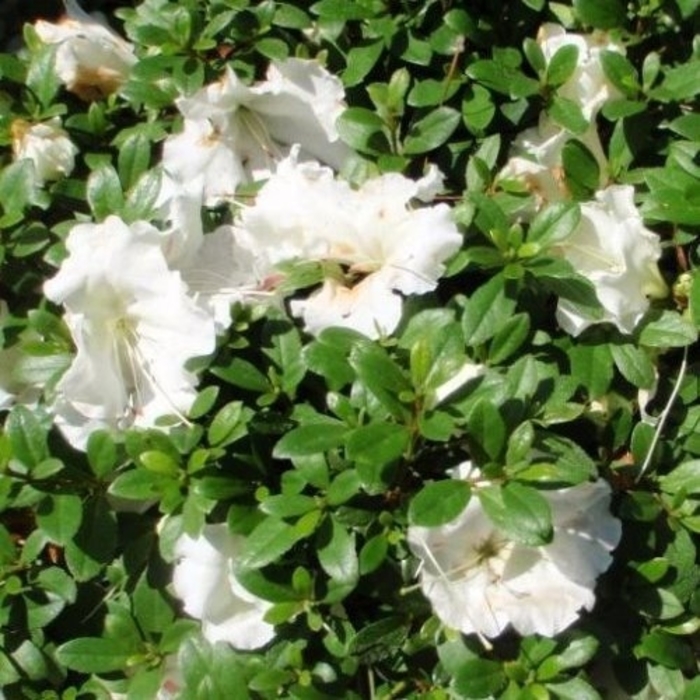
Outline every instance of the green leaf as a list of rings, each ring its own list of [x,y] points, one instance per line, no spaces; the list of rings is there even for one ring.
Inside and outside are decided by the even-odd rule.
[[[380,58],[384,47],[383,41],[373,41],[364,45],[353,45],[347,55],[346,67],[342,75],[342,81],[346,87],[350,87],[359,84],[372,69]]]
[[[638,94],[641,88],[638,79],[637,71],[633,65],[625,56],[618,52],[608,50],[600,52],[600,59],[605,75],[618,90],[628,97],[635,98]]]
[[[19,84],[25,84],[27,71],[25,64],[17,56],[10,54],[4,53],[0,55],[0,76],[6,79]]]
[[[527,242],[535,243],[544,248],[552,244],[557,243],[565,239],[574,232],[581,220],[580,208],[577,204],[569,202],[558,202],[549,205],[539,211],[531,223],[527,233]]]
[[[372,111],[361,107],[350,107],[343,112],[336,121],[336,128],[341,139],[350,146],[361,152],[372,154],[390,153],[391,149],[385,133],[385,125],[382,119]]]
[[[578,47],[570,44],[561,46],[552,57],[547,65],[545,79],[546,84],[552,87],[558,87],[565,83],[572,75],[577,65],[579,56]]]
[[[145,572],[140,578],[132,595],[133,609],[134,615],[141,629],[147,632],[161,633],[171,625],[175,617],[173,608],[161,589],[152,585],[148,580],[148,576]]]
[[[305,537],[306,533],[300,531],[295,525],[291,525],[282,520],[272,517],[268,517],[258,525],[254,529],[246,539],[236,565],[246,569],[257,569],[276,561],[299,541]]]
[[[143,220],[152,218],[156,202],[161,191],[162,173],[158,167],[147,171],[141,174],[135,184],[129,189],[124,207],[125,216],[130,221]]]
[[[80,527],[74,539],[68,542],[65,548],[66,562],[70,572],[77,581],[85,581],[97,575],[105,565],[113,559],[117,538],[117,527],[115,515],[106,499],[99,496],[84,503],[83,508],[83,515]]]
[[[454,688],[460,697],[471,698],[485,698],[494,697],[506,685],[507,679],[501,663],[486,659],[475,658],[463,661],[454,679]]]
[[[302,352],[303,359],[310,370],[326,379],[331,390],[337,391],[350,382],[356,377],[352,368],[348,363],[344,349],[321,340],[317,340],[305,346]]]
[[[588,121],[584,115],[579,104],[569,99],[558,96],[555,96],[552,101],[547,110],[548,115],[560,126],[573,134],[578,135],[585,133],[589,126]]]
[[[139,459],[142,466],[153,473],[160,474],[177,479],[180,473],[180,467],[177,461],[168,453],[158,450],[147,450],[142,452]]]
[[[514,98],[521,98],[536,95],[540,88],[538,81],[523,74],[517,67],[493,60],[486,59],[484,60],[476,60],[467,67],[467,75],[473,79],[481,83],[486,87]]]
[[[185,691],[178,694],[181,700],[226,700],[234,698],[238,700],[248,700],[249,696],[246,680],[247,676],[233,650],[226,644],[211,644],[202,638],[192,635],[182,643],[178,656],[178,664],[182,674]]]
[[[316,545],[316,550],[320,565],[331,578],[339,583],[354,587],[359,578],[359,564],[356,549],[354,533],[350,532],[334,518],[328,518],[317,532]]]
[[[670,494],[681,492],[681,491],[691,495],[696,494],[700,494],[700,459],[682,463],[682,464],[674,469],[670,473],[659,478],[659,483],[662,490]]]
[[[516,306],[516,300],[510,297],[506,289],[506,283],[504,277],[500,274],[494,276],[487,282],[476,290],[465,304],[462,319],[462,326],[465,339],[468,346],[475,347],[482,344],[494,336],[511,318]]]
[[[456,129],[461,119],[459,112],[449,107],[443,106],[436,109],[423,118],[411,125],[403,143],[403,154],[408,155],[415,155],[433,150],[446,142]]]
[[[646,351],[630,343],[624,343],[622,344],[610,344],[609,346],[616,366],[625,379],[638,388],[642,388],[647,389],[652,387],[656,378],[654,365]]]
[[[505,451],[507,438],[507,431],[505,422],[498,408],[487,398],[480,398],[475,404],[469,414],[468,419],[469,436],[473,442],[473,449],[483,451],[484,457],[492,461],[497,459]]]
[[[297,517],[313,510],[318,507],[317,500],[313,497],[300,494],[279,494],[265,498],[260,505],[260,510],[264,513],[282,519],[293,517]]]
[[[568,352],[572,375],[589,393],[591,398],[598,398],[606,393],[613,378],[613,357],[609,346],[604,344],[591,344],[574,346]]]
[[[525,313],[517,313],[512,316],[494,336],[489,348],[488,356],[490,364],[498,364],[503,362],[513,355],[523,344],[530,334],[531,327],[529,314]]]
[[[134,500],[148,500],[161,496],[172,486],[179,482],[170,476],[140,468],[132,469],[120,474],[110,485],[108,491],[113,496]]]
[[[365,543],[360,551],[359,558],[359,566],[360,574],[364,576],[379,568],[386,558],[388,551],[388,543],[386,535],[380,534],[370,539]]]
[[[346,447],[348,459],[358,462],[381,464],[386,464],[400,458],[408,446],[410,439],[410,432],[405,426],[389,423],[374,423],[358,428],[349,433],[346,438]]]
[[[496,113],[496,107],[493,101],[492,93],[481,85],[475,84],[470,86],[466,89],[461,111],[463,120],[467,128],[473,133],[480,134],[492,121]]]
[[[58,545],[65,546],[77,532],[82,520],[82,502],[80,497],[73,495],[57,495],[46,496],[38,505],[36,513],[37,523],[46,536]]]
[[[99,477],[104,477],[114,470],[117,462],[117,449],[113,438],[106,430],[96,430],[89,435],[87,446],[87,454],[88,462],[94,474]]]
[[[688,140],[693,141],[700,142],[700,114],[688,113],[676,118],[668,124],[668,128]]]
[[[576,677],[565,681],[553,683],[547,683],[546,688],[554,693],[554,696],[563,700],[600,700],[601,696],[597,690],[583,679]]]
[[[255,365],[248,361],[238,357],[233,357],[226,366],[218,366],[211,369],[211,373],[230,384],[251,391],[259,393],[267,393],[273,389],[268,379]]]
[[[344,22],[351,20],[360,20],[372,18],[375,14],[372,3],[348,2],[345,0],[320,0],[309,7],[310,11],[318,15],[325,20]]]
[[[253,415],[251,410],[243,406],[242,402],[238,401],[234,401],[227,404],[218,411],[208,428],[207,437],[210,445],[220,447],[230,444],[244,437],[247,433],[247,425],[248,421]]]
[[[674,101],[681,102],[685,100],[691,99],[700,93],[700,74],[697,60],[692,60],[687,63],[669,68],[664,68],[664,77],[663,81],[659,87],[651,91],[651,97],[662,101],[670,102]]]
[[[271,348],[266,348],[265,352],[275,363],[281,372],[281,387],[287,396],[293,399],[295,394],[296,388],[304,377],[306,370],[306,366],[302,356],[302,344],[298,330],[291,324],[279,321],[272,321],[266,328],[266,332],[270,337]]]
[[[349,469],[337,475],[330,484],[327,491],[326,496],[327,503],[331,506],[339,505],[349,500],[358,493],[361,487],[361,480],[356,470]]]
[[[639,343],[644,346],[665,348],[672,347],[684,347],[697,341],[698,333],[693,324],[676,312],[668,310],[664,310],[655,315],[639,329]]]
[[[394,654],[406,638],[410,627],[408,623],[401,617],[393,615],[365,625],[351,638],[348,651],[363,663],[370,664]]]
[[[409,522],[413,525],[428,527],[436,527],[452,521],[462,513],[470,500],[471,490],[468,481],[457,479],[449,479],[426,484],[412,499],[409,506],[408,514]]]
[[[195,419],[200,418],[209,412],[214,405],[218,397],[221,388],[215,384],[210,386],[206,387],[199,392],[188,413],[188,418]]]
[[[94,169],[88,178],[86,194],[88,202],[96,219],[101,221],[111,214],[118,214],[124,206],[124,198],[121,184],[118,174],[111,165],[106,164]]]
[[[693,652],[684,639],[675,637],[661,630],[653,630],[646,634],[635,648],[635,654],[642,658],[646,658],[669,668],[675,668],[688,670],[692,668],[694,664]]]
[[[583,666],[591,660],[595,655],[601,644],[595,636],[587,635],[581,635],[573,638],[568,644],[565,650],[558,655],[559,663],[561,669],[568,668],[573,668]]]
[[[0,203],[5,212],[21,214],[24,208],[36,201],[36,195],[35,174],[33,162],[28,159],[21,159],[3,168],[0,174]]]
[[[11,411],[5,423],[4,429],[9,438],[11,450],[14,457],[28,467],[35,467],[48,457],[47,432],[30,409],[22,405],[17,405]]]
[[[115,671],[122,671],[127,667],[129,659],[137,653],[139,649],[121,640],[96,637],[81,637],[68,641],[57,648],[56,653],[57,660],[65,666],[81,673],[107,673]]]
[[[192,493],[207,499],[221,501],[250,493],[252,489],[250,483],[239,479],[235,479],[228,475],[208,474],[204,474],[203,471],[199,471],[192,483]]]
[[[360,380],[388,411],[398,418],[406,417],[407,411],[398,396],[403,392],[410,392],[412,388],[409,380],[396,363],[392,360],[384,349],[373,343],[358,343],[351,351],[349,361]]]
[[[148,138],[143,134],[138,132],[131,135],[120,145],[117,164],[118,171],[122,186],[125,191],[131,188],[148,167],[150,160],[150,143]]]
[[[572,139],[565,144],[562,150],[562,162],[567,184],[575,198],[583,200],[590,199],[598,188],[600,181],[600,171],[598,163],[595,157],[587,147],[580,141]]]
[[[54,64],[57,49],[56,45],[49,44],[42,46],[40,50],[34,54],[27,75],[26,82],[27,86],[37,98],[42,106],[46,108],[50,105],[60,86],[60,81],[56,72]]]
[[[299,426],[290,431],[279,440],[273,449],[273,456],[277,459],[285,459],[320,454],[339,447],[343,442],[348,429],[345,424],[338,422],[319,422]]]
[[[486,513],[496,526],[512,539],[528,546],[543,546],[551,541],[552,533],[551,510],[548,502],[537,489],[514,482],[510,482],[502,486],[488,486],[477,490],[477,494]]]
[[[573,5],[576,13],[583,24],[600,29],[610,29],[624,25],[626,20],[626,7],[621,0],[573,0]]]

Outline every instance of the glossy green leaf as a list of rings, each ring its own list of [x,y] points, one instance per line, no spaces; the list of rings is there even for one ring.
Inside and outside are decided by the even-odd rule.
[[[573,0],[573,5],[576,13],[582,23],[598,29],[609,29],[624,25],[626,17],[626,6],[619,0]]]
[[[80,497],[67,494],[58,494],[45,497],[39,504],[37,510],[37,524],[50,540],[60,545],[66,545],[77,532],[81,524],[83,505]]]
[[[411,126],[404,140],[402,152],[406,155],[414,155],[427,152],[435,149],[447,141],[457,127],[460,121],[460,114],[455,110],[449,107],[443,106],[434,110]]]
[[[357,428],[347,435],[346,440],[347,457],[353,461],[369,463],[386,464],[401,457],[408,446],[410,439],[410,433],[407,428],[401,425],[390,423],[375,423]]]
[[[302,425],[295,428],[282,437],[274,447],[273,456],[278,459],[292,458],[318,454],[337,448],[342,444],[348,429],[344,424],[337,422],[322,422]]]
[[[496,275],[478,289],[467,301],[464,308],[462,319],[462,329],[467,345],[474,347],[480,345],[494,336],[510,319],[516,307],[516,300],[510,296],[506,288],[506,282],[502,276]]]
[[[471,494],[471,489],[468,482],[460,479],[447,479],[442,481],[427,483],[412,499],[409,506],[408,516],[410,524],[425,527],[436,527],[452,521],[462,513],[468,504]]]
[[[529,546],[539,546],[547,544],[552,538],[551,510],[547,501],[537,489],[514,482],[510,482],[502,486],[489,486],[479,489],[477,493],[485,512],[497,527],[513,540]]]

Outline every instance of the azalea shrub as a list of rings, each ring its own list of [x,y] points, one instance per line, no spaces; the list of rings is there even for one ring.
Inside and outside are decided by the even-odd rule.
[[[700,387],[696,341],[700,324],[700,0],[501,0],[486,1],[290,0],[66,0],[64,7],[28,2],[18,22],[3,19],[0,70],[0,696],[10,699],[450,699],[699,698],[700,592]]]

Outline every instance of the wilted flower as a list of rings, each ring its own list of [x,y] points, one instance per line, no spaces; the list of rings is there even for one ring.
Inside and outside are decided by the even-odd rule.
[[[113,215],[100,224],[79,224],[72,229],[66,242],[69,255],[56,275],[45,283],[44,290],[47,298],[66,307],[65,321],[71,331],[77,350],[76,358],[56,386],[57,397],[55,408],[58,424],[71,442],[77,446],[84,444],[91,429],[99,427],[153,426],[158,418],[168,415],[183,416],[196,396],[197,377],[184,366],[190,358],[211,354],[215,345],[214,322],[188,295],[186,286],[177,272],[168,269],[161,247],[161,239],[157,230],[142,221],[129,226]]]
[[[578,57],[575,70],[565,83],[556,90],[559,95],[571,100],[580,106],[585,117],[590,120],[607,101],[621,95],[608,79],[604,72],[601,57],[602,52],[609,51],[624,53],[624,48],[619,44],[611,40],[607,34],[601,32],[585,35],[567,32],[562,26],[547,22],[539,30],[537,39],[548,64],[559,49],[565,46],[575,46],[578,50]]]
[[[202,633],[209,642],[225,641],[239,649],[246,650],[260,648],[274,637],[274,627],[262,619],[271,604],[251,594],[239,583],[233,571],[233,566],[242,546],[243,538],[231,534],[226,524],[206,525],[200,537],[194,538],[184,535],[176,542],[174,551],[177,558],[173,573],[173,587],[175,595],[183,601],[185,612],[202,621]]]
[[[631,333],[649,307],[649,298],[666,296],[667,288],[656,264],[662,252],[658,236],[644,226],[641,216],[634,203],[634,187],[627,185],[613,185],[597,193],[595,201],[581,203],[581,220],[575,231],[557,246],[558,250],[572,265],[577,272],[591,281],[595,287],[596,295],[604,310],[602,318],[587,317],[583,311],[564,298],[559,301],[556,318],[565,331],[576,336],[595,322],[612,322],[622,333]]]
[[[13,121],[11,127],[13,153],[15,160],[27,159],[32,161],[37,182],[40,185],[47,181],[58,179],[71,173],[75,164],[75,156],[79,151],[70,139],[67,133],[61,126],[61,121],[57,116],[45,122],[33,124],[21,119]]]
[[[315,163],[297,163],[294,152],[260,190],[255,205],[243,210],[239,227],[241,244],[250,248],[262,269],[270,269],[281,262],[296,260],[317,260],[325,264],[326,277],[322,287],[306,299],[291,301],[292,313],[303,317],[308,332],[317,333],[328,326],[345,326],[373,337],[392,332],[398,324],[402,311],[402,295],[422,294],[433,290],[445,268],[445,261],[459,249],[462,239],[451,216],[451,209],[445,204],[412,208],[411,201],[426,196],[426,191],[433,190],[433,173],[425,180],[414,181],[393,172],[367,181],[357,189],[334,177],[332,171]]]
[[[268,176],[277,162],[286,156],[292,144],[299,144],[305,157],[316,158],[336,169],[340,167],[350,151],[339,139],[334,123],[344,108],[344,91],[338,78],[330,74],[316,61],[292,58],[269,65],[266,80],[250,87],[244,84],[230,67],[219,81],[203,88],[190,97],[177,100],[176,104],[185,118],[182,132],[168,138],[164,144],[163,163],[166,173],[183,182],[199,175],[204,178],[205,203],[210,203],[231,197],[239,184]]]
[[[408,542],[415,555],[421,559],[420,581],[423,592],[430,602],[436,615],[446,624],[467,634],[473,633],[492,638],[498,636],[510,625],[521,635],[540,634],[551,637],[565,629],[579,617],[581,609],[591,610],[595,601],[594,588],[596,579],[612,562],[610,551],[616,547],[621,535],[621,524],[609,513],[610,489],[606,482],[601,480],[552,491],[542,491],[552,510],[553,540],[545,546],[526,546],[508,539],[487,516],[477,496],[473,495],[465,510],[454,520],[440,527],[430,528],[411,526],[408,531]]]
[[[56,73],[67,89],[85,100],[90,101],[113,93],[124,83],[131,68],[136,62],[133,46],[118,35],[108,27],[82,10],[75,0],[65,0],[64,3],[68,11],[67,15],[56,24],[42,20],[37,21],[34,26],[39,37],[45,44],[57,44],[55,63]]]

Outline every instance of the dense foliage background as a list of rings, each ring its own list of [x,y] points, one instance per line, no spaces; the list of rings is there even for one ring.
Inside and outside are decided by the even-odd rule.
[[[13,376],[0,380],[17,398],[0,417],[0,686],[7,698],[103,698],[120,691],[133,699],[155,697],[167,665],[177,658],[182,698],[502,698],[697,697],[700,614],[698,543],[700,528],[700,387],[696,341],[700,317],[697,238],[700,231],[700,13],[698,0],[473,0],[321,0],[315,3],[235,0],[149,0],[127,3],[85,1],[84,9],[104,11],[112,27],[134,44],[139,58],[122,90],[87,103],[63,89],[53,69],[51,48],[4,18],[0,78],[0,279],[2,360]],[[385,171],[420,177],[429,162],[447,175],[441,199],[451,205],[465,243],[434,293],[406,300],[400,329],[376,342],[342,329],[311,337],[280,308],[238,305],[213,357],[200,362],[201,385],[187,423],[173,428],[94,433],[85,453],[71,448],[52,424],[51,392],[74,352],[60,309],[43,297],[42,285],[66,254],[62,242],[76,221],[153,219],[153,181],[164,138],[181,125],[173,100],[216,79],[227,64],[246,80],[261,79],[270,60],[318,56],[345,86],[348,107],[337,128],[357,155],[343,174],[355,183]],[[611,569],[598,580],[596,607],[555,639],[506,633],[489,643],[444,627],[416,585],[417,561],[405,542],[408,522],[427,525],[460,512],[466,501],[441,487],[450,469],[469,458],[500,485],[525,487],[501,516],[507,531],[538,530],[537,490],[601,476],[613,486],[613,510],[624,526]],[[632,184],[645,221],[663,240],[660,267],[669,289],[629,335],[602,323],[574,338],[560,329],[554,315],[558,297],[595,308],[593,287],[552,255],[552,230],[534,232],[519,215],[534,195],[495,181],[516,136],[545,115],[573,133],[581,133],[581,113],[556,93],[573,66],[546,67],[535,40],[543,22],[557,22],[573,32],[607,31],[627,52],[604,63],[606,75],[621,95],[603,107],[595,122],[608,162],[604,182]],[[238,574],[245,587],[274,604],[266,616],[278,634],[263,650],[244,652],[206,642],[169,588],[174,543],[183,531],[196,536],[206,522],[224,522],[247,539]],[[71,176],[39,186],[12,153],[12,125],[18,118],[36,123],[57,115],[80,152]],[[599,166],[575,144],[563,152],[563,176],[572,201],[589,201],[600,184]],[[468,360],[486,365],[485,374],[436,406],[429,396]],[[17,6],[27,21],[60,15],[60,8],[32,2]],[[210,229],[233,215],[225,205],[202,213]],[[290,273],[289,293],[306,286],[304,269]]]

